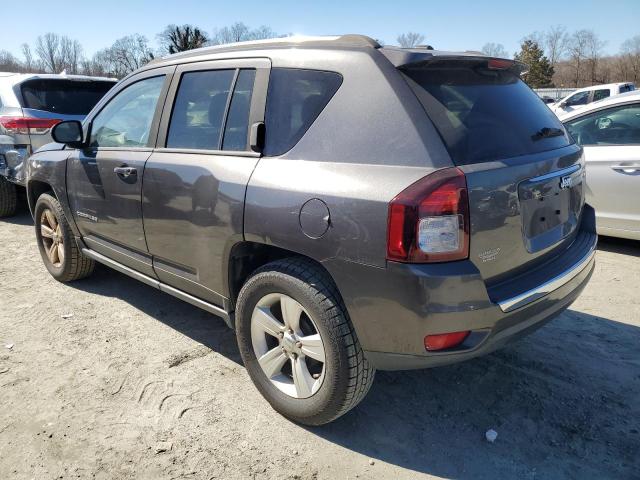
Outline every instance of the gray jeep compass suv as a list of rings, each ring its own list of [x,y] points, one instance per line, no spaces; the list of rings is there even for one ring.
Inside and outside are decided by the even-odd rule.
[[[567,308],[585,286],[593,270],[596,241],[593,209],[584,203],[584,155],[544,103],[519,78],[523,64],[476,54],[382,47],[367,37],[349,35],[340,37],[290,38],[192,50],[156,60],[127,77],[101,100],[82,124],[72,121],[57,124],[52,133],[57,143],[43,148],[29,160],[28,195],[42,258],[50,273],[60,281],[73,281],[91,274],[95,260],[221,317],[237,332],[238,348],[254,384],[277,411],[298,422],[314,425],[330,422],[356,405],[369,390],[376,370],[424,368],[465,360],[490,351],[538,327]]]

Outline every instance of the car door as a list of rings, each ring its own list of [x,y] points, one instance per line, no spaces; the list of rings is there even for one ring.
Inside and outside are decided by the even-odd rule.
[[[587,176],[587,200],[596,210],[598,231],[603,234],[635,237],[640,234],[640,101],[599,110],[567,121],[566,125],[576,141],[584,146]]]
[[[144,230],[155,273],[162,282],[217,305],[225,307],[225,284],[227,273],[224,259],[232,245],[243,239],[243,212],[246,187],[260,156],[250,145],[251,130],[255,133],[263,122],[270,63],[267,59],[199,62],[178,67],[173,79],[160,125],[157,147],[148,160],[144,171],[143,204]]]
[[[78,227],[87,246],[93,250],[148,275],[154,275],[145,240],[142,221],[141,189],[144,166],[151,153],[157,137],[157,128],[174,66],[148,71],[133,77],[117,87],[117,91],[99,105],[86,124],[88,142],[86,148],[75,150],[68,159],[67,176],[70,205]]]

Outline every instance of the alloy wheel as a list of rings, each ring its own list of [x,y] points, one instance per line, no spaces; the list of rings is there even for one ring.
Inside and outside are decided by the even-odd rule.
[[[40,231],[44,248],[47,256],[52,265],[56,267],[61,267],[64,261],[64,240],[60,224],[54,213],[48,208],[42,211]]]
[[[324,379],[325,369],[325,351],[321,336],[313,319],[299,302],[284,294],[275,293],[266,295],[258,302],[253,311],[251,321],[251,335],[254,352],[261,368],[271,383],[288,396],[301,399],[310,397],[318,391]]]

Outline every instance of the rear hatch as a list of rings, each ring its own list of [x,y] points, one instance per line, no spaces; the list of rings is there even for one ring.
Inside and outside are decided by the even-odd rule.
[[[82,120],[105,94],[115,85],[114,81],[107,80],[51,78],[34,78],[22,82],[19,86],[19,98],[24,117],[43,120],[42,122],[33,122],[35,126],[29,129],[30,140],[32,151],[34,151],[43,145],[52,141],[50,134],[50,128],[56,121],[71,120]]]
[[[439,133],[453,161],[465,174],[469,191],[470,213],[470,259],[478,268],[489,287],[514,277],[551,260],[570,244],[577,234],[584,198],[582,150],[572,142],[561,123],[543,102],[518,76],[523,66],[512,61],[470,56],[435,56],[398,67],[420,101]]]

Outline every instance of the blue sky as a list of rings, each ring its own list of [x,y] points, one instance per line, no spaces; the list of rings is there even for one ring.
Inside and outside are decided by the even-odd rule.
[[[0,0],[0,16],[3,20],[0,29],[0,48],[18,55],[23,41],[34,45],[37,35],[50,31],[70,36],[81,42],[88,57],[101,48],[111,45],[117,38],[134,33],[143,34],[155,44],[156,34],[168,23],[192,23],[211,33],[214,29],[240,20],[251,27],[267,24],[277,32],[315,35],[322,34],[363,33],[393,45],[398,34],[408,31],[423,32],[428,43],[439,49],[460,50],[479,49],[487,42],[502,43],[510,54],[517,50],[519,39],[533,31],[546,29],[549,25],[563,24],[571,31],[584,28],[593,29],[606,42],[605,52],[616,53],[624,40],[640,33],[640,0],[618,0],[610,2],[582,0],[538,1],[497,0],[493,1],[442,0],[438,1],[339,1],[329,0],[312,2],[263,0],[226,1],[164,0],[147,1],[97,0],[74,1],[56,0],[31,0],[23,5],[14,1]]]

